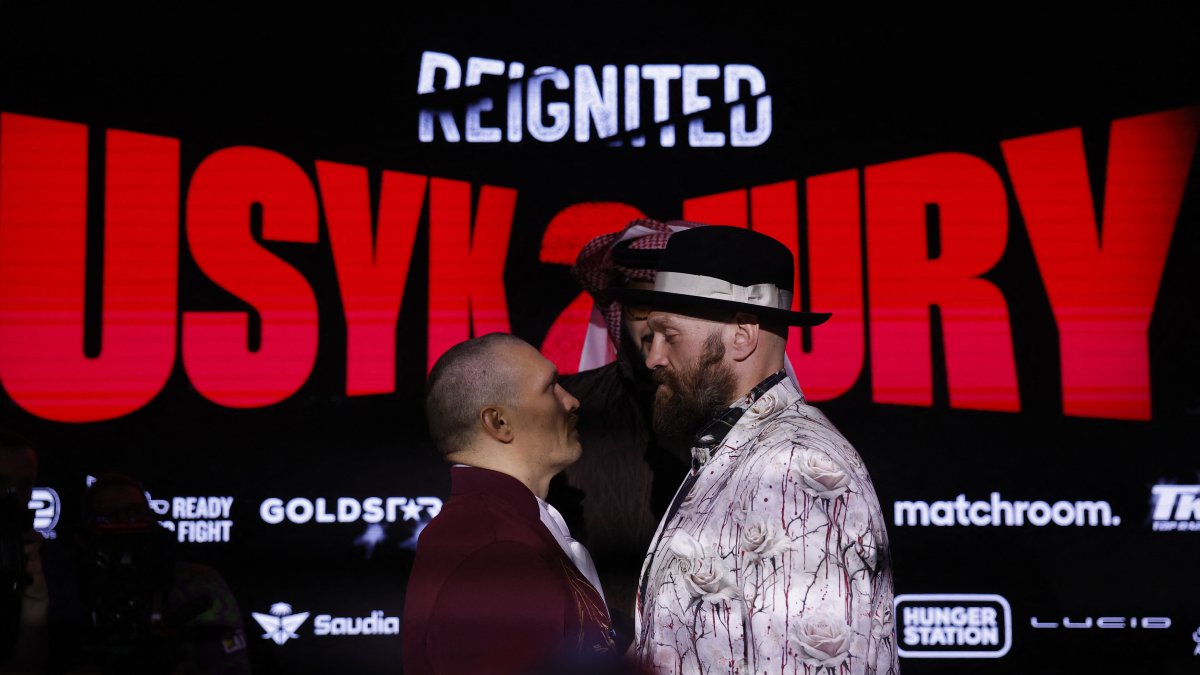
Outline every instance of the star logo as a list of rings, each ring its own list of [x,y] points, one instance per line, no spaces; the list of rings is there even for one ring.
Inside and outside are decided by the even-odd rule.
[[[411,500],[400,507],[403,512],[405,521],[411,520],[420,521],[421,519],[421,513],[424,509],[424,505],[420,504],[415,500]]]
[[[387,540],[387,536],[386,532],[382,526],[378,524],[369,524],[363,534],[354,540],[354,545],[365,548],[365,557],[370,560],[377,545]]]
[[[252,616],[265,632],[262,637],[273,640],[277,645],[283,645],[289,639],[298,637],[296,631],[309,617],[309,612],[292,613],[292,607],[286,603],[276,603],[271,606],[270,614],[252,612]]]

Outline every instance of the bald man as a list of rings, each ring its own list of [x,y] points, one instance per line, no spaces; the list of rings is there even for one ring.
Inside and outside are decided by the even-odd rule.
[[[404,617],[404,670],[411,675],[462,673],[517,673],[587,664],[615,656],[611,623],[594,566],[584,547],[572,539],[560,515],[544,501],[551,478],[578,459],[581,451],[575,426],[578,401],[559,386],[555,367],[526,342],[507,334],[492,334],[456,345],[440,358],[428,377],[426,411],[431,438],[451,467],[451,498],[421,534],[406,599]]]

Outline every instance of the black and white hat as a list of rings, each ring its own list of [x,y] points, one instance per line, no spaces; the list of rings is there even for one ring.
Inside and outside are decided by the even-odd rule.
[[[670,238],[659,260],[653,290],[626,289],[619,294],[623,303],[668,308],[742,311],[793,326],[815,326],[827,321],[831,313],[791,311],[794,283],[794,263],[792,254],[783,244],[768,236],[751,230],[726,226],[707,226],[679,232]]]

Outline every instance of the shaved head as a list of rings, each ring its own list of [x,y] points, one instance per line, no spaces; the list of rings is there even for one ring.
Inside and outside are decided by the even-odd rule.
[[[494,333],[460,343],[451,348],[440,357],[429,374],[426,388],[425,409],[430,435],[442,455],[449,455],[469,448],[478,432],[480,411],[486,406],[500,404],[512,399],[513,377],[511,365],[499,353],[499,347],[513,344],[529,346],[524,341],[510,334]]]

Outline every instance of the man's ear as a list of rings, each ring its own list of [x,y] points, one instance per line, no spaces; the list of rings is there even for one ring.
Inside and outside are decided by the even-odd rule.
[[[734,317],[731,326],[733,332],[728,350],[735,361],[743,361],[751,356],[757,349],[759,344],[760,328],[757,317],[751,314],[739,312]]]
[[[488,406],[481,409],[480,414],[481,425],[484,433],[490,437],[502,443],[511,443],[513,439],[513,431],[505,412],[499,406]]]

